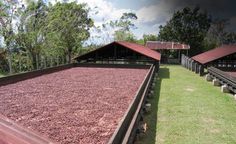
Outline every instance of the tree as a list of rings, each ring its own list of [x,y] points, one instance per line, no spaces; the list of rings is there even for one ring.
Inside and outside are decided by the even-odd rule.
[[[160,31],[158,37],[159,40],[179,42],[189,44],[191,49],[190,50],[190,55],[195,55],[203,51],[202,44],[203,46],[203,41],[207,33],[211,23],[211,19],[206,12],[201,12],[199,7],[195,7],[193,10],[187,7],[183,9],[174,13],[172,17],[167,23],[165,26],[160,26]]]
[[[15,17],[17,9],[17,6],[18,2],[16,1],[0,1],[0,34],[4,39],[5,45],[7,49],[7,53],[8,59],[9,71],[11,75],[12,71],[12,61],[11,52],[13,48],[14,41],[13,20]]]
[[[123,13],[123,14],[120,19],[113,22],[112,20],[110,23],[110,24],[112,27],[117,29],[114,34],[114,39],[117,41],[127,41],[134,42],[136,41],[135,38],[134,34],[131,31],[131,29],[135,29],[136,28],[133,22],[133,21],[138,19],[138,18],[135,13]]]
[[[232,44],[236,43],[236,34],[233,32],[228,32],[226,29],[226,27],[229,23],[229,21],[225,19],[217,19],[212,22],[207,34],[204,40],[204,50],[206,51],[215,48],[224,44]]]
[[[48,24],[45,28],[45,31],[48,33],[46,39],[48,44],[54,44],[59,47],[61,52],[62,50],[66,57],[67,56],[69,64],[71,62],[72,54],[77,50],[81,48],[82,42],[88,39],[90,35],[89,30],[94,24],[92,19],[88,16],[89,9],[87,9],[85,4],[78,4],[75,2],[71,2],[73,3],[57,3],[53,6],[51,6],[48,14],[47,19]]]
[[[44,0],[40,0],[36,2],[32,1],[29,1],[27,8],[21,13],[20,24],[18,28],[18,32],[16,36],[16,42],[20,49],[27,52],[31,60],[32,65],[35,70],[37,67],[37,62],[38,62],[40,58],[40,54],[45,40],[45,33],[43,33],[43,30],[45,26],[45,18],[47,14],[48,9],[47,5],[42,1]]]
[[[144,34],[143,37],[145,45],[147,41],[157,41],[157,36],[152,34]]]
[[[224,44],[236,44],[236,33],[234,32],[228,32],[225,36]]]

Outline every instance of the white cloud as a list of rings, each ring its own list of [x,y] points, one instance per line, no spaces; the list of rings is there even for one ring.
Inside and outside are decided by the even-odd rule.
[[[156,12],[158,8],[156,5],[152,5],[154,6],[144,7],[142,8],[137,11],[138,20],[141,22],[145,23],[147,22],[151,22],[155,21],[158,17],[158,13]]]
[[[107,23],[110,21],[118,20],[122,15],[125,12],[129,12],[132,10],[130,9],[119,9],[115,7],[114,6],[111,2],[104,0],[79,0],[76,2],[81,3],[87,3],[88,7],[92,8],[91,9],[90,15],[94,20],[94,22],[95,26],[99,26],[102,27],[102,24]],[[113,41],[113,35],[115,31],[115,29],[107,28],[109,29],[104,29],[100,32],[95,31],[97,30],[92,29],[91,32],[91,38],[87,41],[89,41],[88,43],[94,42],[95,43],[108,43],[112,41]]]
[[[139,19],[139,22],[142,23],[160,22],[162,22],[168,20],[170,16],[170,12],[167,10],[169,10],[168,5],[164,2],[166,1],[160,1],[158,4],[147,6],[141,8],[136,12]]]
[[[94,22],[95,26],[98,26],[102,27],[102,24],[106,23],[110,21],[118,20],[122,15],[125,12],[133,12],[137,14],[138,20],[134,22],[137,27],[137,29],[133,30],[134,33],[137,38],[142,38],[143,33],[144,34],[157,34],[159,30],[159,25],[163,24],[165,22],[169,19],[170,15],[168,4],[166,4],[165,0],[160,0],[160,2],[154,5],[147,6],[141,7],[141,8],[137,10],[127,9],[119,9],[114,6],[112,2],[105,0],[77,0],[78,3],[87,3],[88,7],[91,8],[90,16],[94,19]],[[95,29],[91,29],[91,37],[89,41],[94,41],[96,42],[107,43],[113,40],[112,37],[114,33],[115,29],[109,29],[98,32]],[[55,0],[48,0],[48,1],[55,5]],[[71,2],[76,0],[68,0],[68,2]],[[63,1],[61,0],[56,0],[59,1]]]

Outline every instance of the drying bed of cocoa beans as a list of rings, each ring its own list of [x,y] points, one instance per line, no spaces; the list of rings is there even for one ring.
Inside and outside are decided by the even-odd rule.
[[[225,72],[231,76],[236,78],[236,72]]]
[[[111,137],[125,113],[144,79],[148,71],[147,69],[133,69],[111,68],[97,68],[75,67],[69,69],[49,74],[26,80],[0,87],[0,113],[13,121],[26,128],[36,131],[52,140],[56,141],[63,144],[75,143],[82,144],[100,144],[107,143]]]

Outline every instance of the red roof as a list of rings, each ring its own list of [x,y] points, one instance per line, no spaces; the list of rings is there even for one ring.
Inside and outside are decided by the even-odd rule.
[[[174,42],[169,42],[153,41],[147,41],[146,43],[146,47],[150,48],[151,49],[157,50],[166,49],[172,49],[176,50],[181,49],[186,49],[184,50],[189,49],[190,49],[190,46],[185,44],[182,44]]]
[[[205,64],[218,59],[234,53],[236,53],[236,45],[223,45],[223,46],[216,48],[200,54],[193,57],[191,58],[194,60],[202,64]]]
[[[114,42],[116,43],[132,50],[138,53],[142,54],[146,56],[154,59],[160,61],[161,57],[160,53],[157,52],[147,48],[146,46],[145,48],[145,46],[134,43],[127,42],[123,41],[118,41],[120,42]]]
[[[155,60],[160,61],[161,57],[161,54],[142,45],[141,45],[134,43],[122,41],[117,41],[113,42],[104,46],[89,52],[83,55],[77,57],[74,59],[78,59],[89,54],[94,53],[94,52],[109,46],[111,45],[120,45],[131,50],[143,55],[147,57],[151,58]],[[113,46],[111,47],[108,48],[114,48]]]

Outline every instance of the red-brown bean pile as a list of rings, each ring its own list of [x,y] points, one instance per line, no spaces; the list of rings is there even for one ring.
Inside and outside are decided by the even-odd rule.
[[[236,72],[225,72],[231,76],[236,78]]]
[[[63,144],[75,143],[88,144],[98,144],[107,143],[117,127],[119,122],[133,99],[138,89],[145,77],[148,70],[144,69],[132,69],[110,68],[93,68],[77,67],[49,74],[8,85],[0,87],[0,113],[5,116],[26,127],[36,131],[50,138]]]

